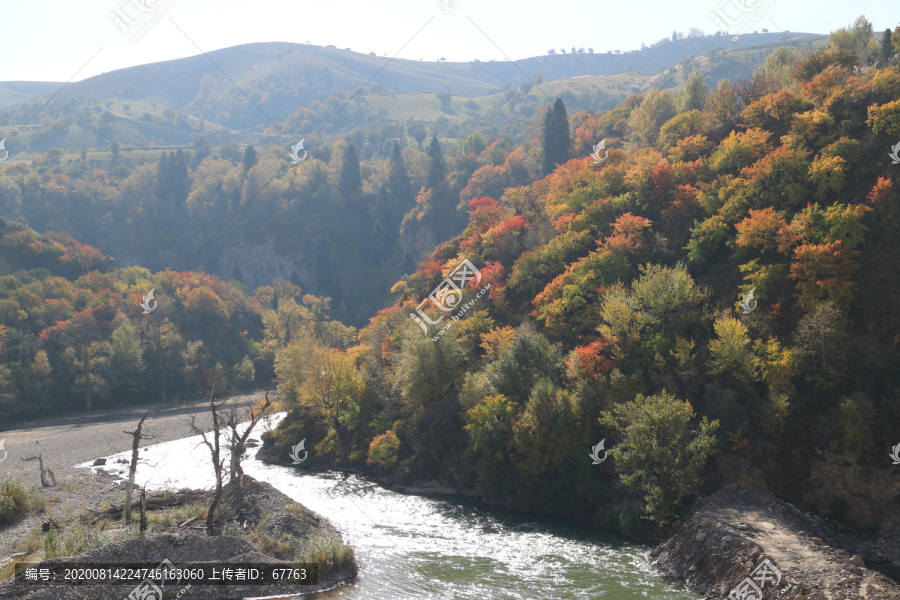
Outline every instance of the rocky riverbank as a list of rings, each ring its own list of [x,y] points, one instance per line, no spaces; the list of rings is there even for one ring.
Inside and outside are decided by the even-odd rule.
[[[54,560],[121,562],[205,562],[218,565],[227,562],[317,562],[320,582],[315,586],[284,587],[236,586],[225,587],[193,586],[179,597],[185,599],[218,599],[304,593],[328,589],[356,579],[356,566],[352,549],[343,543],[340,532],[325,519],[297,503],[268,484],[244,477],[244,489],[228,485],[218,510],[216,527],[222,535],[207,537],[202,528],[202,512],[209,503],[207,498],[180,510],[194,513],[175,519],[164,516],[165,511],[150,511],[151,530],[139,538],[134,524],[125,529],[117,518],[88,525],[80,517],[91,511],[100,511],[124,502],[124,487],[118,477],[108,473],[94,473],[74,465],[131,448],[131,437],[122,432],[132,429],[144,410],[150,411],[144,431],[154,437],[146,445],[190,436],[189,415],[196,413],[201,427],[209,424],[204,405],[183,407],[157,406],[96,414],[97,422],[78,417],[36,423],[3,433],[9,455],[0,467],[0,476],[8,475],[34,487],[45,508],[40,512],[32,511],[13,523],[0,526],[0,570],[8,574],[13,561],[39,562],[44,556],[45,534],[41,533],[42,521],[52,520],[61,525],[60,542],[73,537],[88,547],[71,556]],[[52,586],[24,589],[9,581],[0,584],[0,598],[37,600],[123,598],[132,590],[127,586]],[[56,474],[57,487],[40,488],[35,463],[23,459],[39,453]],[[171,591],[167,598],[177,595],[181,588]]]
[[[893,561],[900,566],[900,538],[896,534],[866,535],[859,532],[849,536],[836,532],[818,516],[805,513],[759,488],[742,488],[732,483],[706,498],[699,498],[688,515],[676,525],[672,536],[651,552],[657,566],[672,576],[681,579],[708,599],[725,599],[734,591],[754,590],[754,585],[763,595],[735,596],[739,598],[780,598],[786,600],[862,599],[873,600],[897,600],[900,596],[900,585],[878,572],[866,568],[866,560]]]
[[[220,569],[249,563],[274,565],[289,568],[299,563],[317,564],[318,582],[312,585],[185,585],[169,583],[165,588],[165,598],[182,598],[194,600],[238,600],[248,597],[304,594],[331,589],[355,579],[357,568],[352,549],[343,544],[341,534],[332,524],[289,498],[270,485],[245,476],[243,489],[233,484],[225,488],[215,526],[223,534],[210,537],[203,534],[201,526],[172,528],[164,533],[156,533],[105,545],[80,555],[39,561],[37,568],[58,564],[76,567],[81,564],[100,563],[115,565],[138,563],[156,565],[166,560],[177,566],[183,563],[202,564]],[[127,596],[131,589],[128,585],[52,585],[29,586],[9,580],[0,584],[0,600],[100,600]]]

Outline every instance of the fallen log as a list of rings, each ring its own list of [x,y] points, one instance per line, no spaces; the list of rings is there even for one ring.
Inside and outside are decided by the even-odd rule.
[[[200,518],[200,517],[196,515],[194,516],[189,518],[183,522],[178,525],[179,528],[183,528],[191,525],[195,522]]]
[[[199,490],[191,490],[191,491],[162,494],[147,497],[145,501],[146,510],[160,510],[182,505],[206,498],[207,492]],[[82,520],[90,520],[93,524],[103,518],[114,519],[118,519],[122,518],[124,511],[124,506],[117,506],[100,511],[88,509],[88,514],[82,516]],[[132,502],[131,509],[140,509],[140,500],[136,500]]]

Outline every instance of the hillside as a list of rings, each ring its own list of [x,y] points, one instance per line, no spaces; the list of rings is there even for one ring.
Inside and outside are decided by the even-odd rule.
[[[534,57],[512,63],[504,61],[458,63],[393,59],[333,48],[287,43],[256,43],[219,50],[203,55],[117,70],[64,86],[42,113],[42,123],[21,127],[50,95],[36,96],[0,112],[0,129],[8,138],[13,160],[27,160],[51,147],[104,148],[111,142],[141,146],[189,145],[198,135],[205,135],[213,146],[230,142],[296,143],[295,136],[318,135],[321,125],[330,124],[324,134],[330,138],[358,126],[411,120],[442,125],[442,117],[464,116],[469,127],[482,127],[496,121],[497,108],[510,120],[498,134],[517,133],[517,113],[507,112],[499,92],[543,81],[569,80],[587,75],[611,77],[626,71],[642,75],[625,88],[600,97],[582,98],[577,110],[588,109],[599,100],[602,108],[612,108],[632,92],[645,91],[651,82],[648,78],[667,72],[657,87],[678,86],[684,79],[678,77],[679,64],[696,57],[712,78],[747,78],[773,49],[789,42],[781,33],[755,33],[735,39],[725,36],[701,36],[662,41],[641,50],[617,54],[581,52]],[[491,110],[464,111],[455,106],[443,111],[409,111],[421,94],[448,93]],[[26,84],[10,82],[8,100],[47,89],[48,84]],[[792,41],[808,48],[822,43],[825,36],[791,33]],[[362,89],[363,93],[354,100],[353,107],[332,123],[338,107]],[[547,99],[534,90],[536,103]],[[567,102],[579,102],[579,95],[566,98]]]
[[[849,526],[896,531],[896,483],[890,455],[900,423],[896,265],[900,259],[897,169],[889,154],[900,133],[897,111],[900,84],[898,31],[885,34],[878,45],[863,20],[832,35],[823,53],[784,50],[772,55],[750,81],[707,88],[701,75],[690,77],[678,94],[652,89],[603,114],[579,113],[570,119],[561,100],[545,111],[539,142],[525,143],[499,162],[476,169],[460,196],[469,214],[462,234],[438,245],[417,271],[393,285],[396,302],[378,313],[359,334],[360,345],[336,356],[316,344],[286,344],[276,352],[280,391],[294,411],[270,441],[283,455],[289,441],[306,435],[320,450],[312,460],[362,462],[386,480],[406,485],[425,482],[470,493],[501,506],[589,518],[595,523],[636,533],[649,531],[673,522],[693,496],[738,479],[752,481],[791,501]],[[325,384],[316,374],[325,360],[359,388],[344,403],[323,408],[312,391]],[[425,189],[413,214],[441,221],[442,186]],[[531,183],[508,183],[536,146],[543,170]]]
[[[18,82],[8,81],[6,82],[0,82],[0,108],[16,104],[33,96],[57,89],[65,85],[60,82]]]
[[[696,71],[713,87],[721,76],[747,80],[784,42],[772,34],[751,34],[734,41],[721,35],[662,41],[641,51],[621,55],[580,53],[539,57],[520,63],[535,70],[532,80],[513,87],[521,73],[512,64],[394,61],[358,97],[350,98],[382,58],[347,51],[293,44],[254,44],[218,51],[214,58],[267,114],[284,120],[275,126],[252,104],[201,56],[116,71],[65,87],[32,124],[3,133],[10,155],[0,174],[0,215],[24,219],[39,232],[65,229],[81,242],[98,246],[121,266],[139,265],[153,270],[195,268],[245,283],[252,290],[281,276],[313,294],[335,298],[335,317],[358,326],[390,301],[389,285],[415,268],[423,253],[463,230],[465,206],[476,188],[499,196],[506,187],[530,184],[541,175],[539,149],[534,144],[542,114],[550,100],[561,97],[570,112],[609,110],[652,88],[679,90]],[[0,122],[25,122],[43,100],[37,97],[0,113]],[[287,151],[301,137],[311,160],[295,168]],[[423,193],[439,172],[445,184],[437,191]],[[690,51],[698,55],[670,65],[677,53]],[[807,36],[804,45],[820,46],[825,39]],[[636,72],[663,63],[656,74]],[[491,170],[504,167],[503,178],[492,177]]]
[[[327,79],[331,88],[319,90],[313,94],[320,101],[334,89],[349,92],[355,91],[386,63],[386,58],[350,50],[282,42],[268,42],[243,45],[209,52],[209,59],[201,55],[118,70],[70,84],[60,93],[59,99],[84,97],[158,100],[177,110],[184,109],[195,100],[205,73],[219,80],[221,75],[210,62],[210,58],[241,86],[263,88],[269,80],[282,80],[286,87],[298,88],[305,85],[316,89]],[[783,33],[749,33],[736,39],[720,35],[683,38],[675,41],[665,40],[646,48],[620,53],[592,53],[559,54],[521,59],[516,63],[527,73],[542,73],[547,80],[563,79],[585,75],[614,75],[628,68],[647,74],[654,74],[680,59],[718,48],[726,51],[751,47],[764,48],[769,45],[782,45],[786,41]],[[498,61],[457,63],[394,59],[380,72],[376,82],[387,89],[447,91],[461,95],[479,95],[490,89],[509,85],[517,86],[525,81],[521,71],[508,61]],[[32,95],[60,85],[27,82],[0,82],[1,87]],[[821,35],[791,32],[790,37],[801,44],[826,37]]]

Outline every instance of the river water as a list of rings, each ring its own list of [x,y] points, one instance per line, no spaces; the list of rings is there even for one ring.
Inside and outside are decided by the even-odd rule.
[[[270,466],[255,460],[256,449],[250,448],[244,463],[245,474],[270,483],[283,493],[325,517],[343,532],[345,540],[355,548],[359,567],[358,582],[314,596],[324,600],[622,600],[645,598],[656,600],[685,600],[699,598],[678,583],[665,578],[650,566],[649,547],[569,520],[543,518],[481,506],[467,499],[453,496],[429,497],[392,492],[363,477],[336,473],[304,473],[301,467]],[[136,482],[149,490],[211,487],[215,484],[208,451],[197,436],[147,447],[141,450]],[[127,477],[126,466],[114,463],[117,458],[130,458],[130,452],[109,456],[105,471],[118,469]]]

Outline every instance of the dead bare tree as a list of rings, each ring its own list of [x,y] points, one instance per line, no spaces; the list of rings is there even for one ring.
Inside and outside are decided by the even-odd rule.
[[[262,418],[269,415],[273,406],[273,401],[269,397],[269,392],[266,392],[263,404],[258,403],[250,408],[248,413],[240,414],[236,405],[232,403],[228,416],[227,425],[230,430],[229,439],[230,460],[229,481],[233,483],[237,481],[239,488],[243,489],[243,473],[241,462],[246,449],[246,443],[253,430]],[[247,420],[249,423],[242,435],[238,433],[238,426]]]
[[[227,380],[225,376],[223,367],[217,363],[212,372],[202,377],[203,385],[209,392],[209,403],[213,424],[211,441],[207,436],[207,432],[197,425],[195,414],[191,416],[191,428],[194,433],[200,435],[204,444],[209,449],[213,464],[216,481],[215,490],[207,513],[206,526],[208,535],[212,535],[215,512],[223,492],[223,479],[225,467],[225,460],[222,456],[221,447],[219,413],[221,406],[221,401],[217,404],[218,397],[216,393],[217,389],[224,389],[227,385]]]
[[[143,424],[149,413],[145,412],[139,422],[134,432],[123,432],[133,437],[131,462],[130,463],[128,484],[126,490],[126,500],[124,508],[124,523],[129,523],[131,519],[131,510],[134,484],[137,465],[139,457],[138,453],[141,440],[145,438],[142,434]]]
[[[737,82],[734,87],[734,92],[741,100],[743,106],[747,106],[773,91],[777,90],[777,85],[774,79],[766,75],[758,73],[749,79],[742,79]]]

